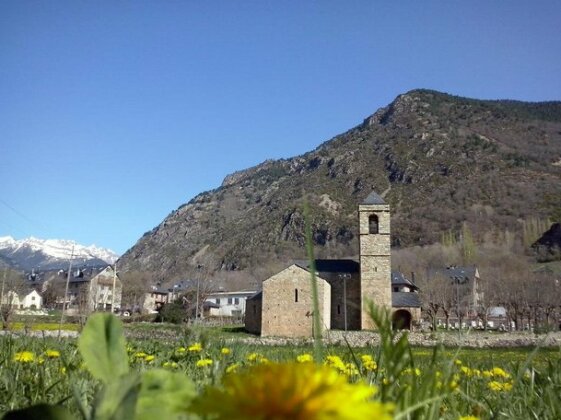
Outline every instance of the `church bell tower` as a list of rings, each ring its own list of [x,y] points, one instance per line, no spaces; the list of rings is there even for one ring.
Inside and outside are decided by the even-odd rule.
[[[390,208],[378,194],[373,192],[359,205],[358,212],[359,219],[360,269],[361,303],[361,329],[374,329],[375,327],[367,311],[368,306],[367,302],[372,301],[375,305],[390,308],[392,304],[391,285],[390,223]]]

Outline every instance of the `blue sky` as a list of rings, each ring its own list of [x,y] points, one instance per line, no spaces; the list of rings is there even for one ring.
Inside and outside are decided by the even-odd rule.
[[[503,98],[534,101],[561,100],[561,1],[324,1],[318,2],[286,1],[48,1],[5,0],[0,7],[0,236],[72,239],[86,245],[94,243],[122,254],[173,210],[201,192],[218,187],[225,175],[272,158],[290,157],[310,150],[328,139],[356,125],[400,94],[415,88],[429,88],[472,98]]]

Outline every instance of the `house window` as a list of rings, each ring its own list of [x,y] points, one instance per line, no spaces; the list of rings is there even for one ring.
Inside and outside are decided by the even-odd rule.
[[[396,292],[400,291],[399,290],[399,288],[397,287],[393,287],[393,291]]]
[[[239,303],[239,298],[234,298],[234,304],[238,305]]]
[[[220,304],[220,298],[216,298],[216,304]]]
[[[34,301],[35,300],[35,296],[31,296],[31,300]]]
[[[298,289],[295,289],[295,301],[297,304],[298,300]]]
[[[370,215],[369,218],[369,233],[372,234],[378,234],[379,232],[379,223],[378,216],[376,215]]]
[[[228,298],[227,302],[228,304],[232,304],[232,298]]]

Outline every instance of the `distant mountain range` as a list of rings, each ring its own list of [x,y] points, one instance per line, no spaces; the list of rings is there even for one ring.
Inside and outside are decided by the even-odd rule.
[[[94,245],[84,246],[69,240],[63,240],[49,239],[45,240],[32,237],[27,239],[17,240],[9,236],[4,237],[0,237],[0,267],[7,266],[16,269],[27,271],[34,269],[39,270],[43,270],[64,269],[68,267],[69,261],[72,255],[73,265],[87,266],[89,267],[107,264],[113,264],[119,256],[109,249],[99,248]]]
[[[119,263],[121,270],[152,272],[162,279],[179,278],[203,263],[207,270],[237,271],[262,269],[257,278],[265,278],[262,273],[291,259],[305,257],[303,202],[310,204],[312,234],[317,257],[332,258],[358,254],[356,206],[374,189],[392,206],[392,246],[399,247],[429,244],[440,240],[442,233],[452,230],[458,232],[466,221],[479,239],[505,231],[520,232],[522,219],[535,217],[559,221],[561,213],[561,102],[528,103],[506,100],[480,100],[463,98],[428,90],[415,90],[401,95],[350,130],[322,144],[312,151],[289,159],[272,160],[227,176],[217,189],[201,193],[174,211],[123,255]]]

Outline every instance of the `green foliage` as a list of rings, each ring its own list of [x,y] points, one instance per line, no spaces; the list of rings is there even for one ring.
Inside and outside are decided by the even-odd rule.
[[[88,369],[94,378],[98,379],[107,384],[129,372],[128,360],[126,351],[122,325],[119,319],[112,315],[107,313],[97,313],[90,316],[78,341],[78,346],[84,360]]]
[[[166,419],[171,419],[187,412],[191,401],[197,394],[194,384],[184,374],[158,369],[153,369],[143,373],[141,383],[142,383],[137,406],[137,420],[152,420],[157,418]]]

